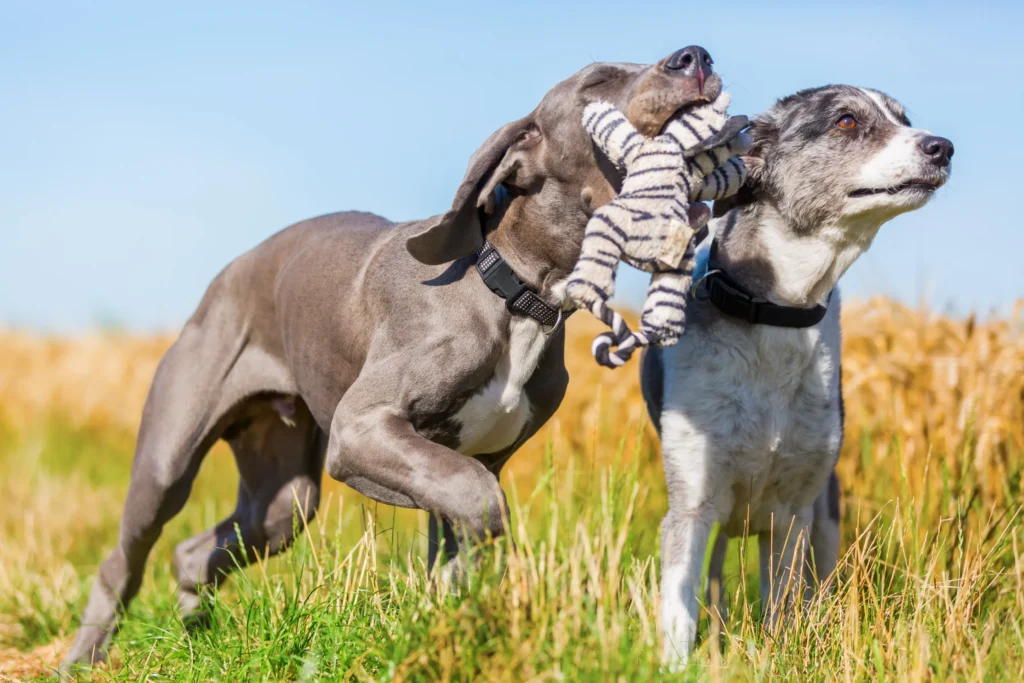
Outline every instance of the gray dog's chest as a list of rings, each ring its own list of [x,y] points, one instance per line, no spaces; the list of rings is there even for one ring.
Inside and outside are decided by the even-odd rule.
[[[538,324],[533,320],[515,317],[510,322],[509,339],[489,380],[463,403],[451,418],[457,432],[457,450],[467,455],[477,455],[497,453],[515,444],[530,422],[533,410],[525,385],[536,369],[547,343],[547,338]]]
[[[838,380],[838,322],[831,313],[819,327],[801,330],[719,324],[689,330],[677,346],[665,351],[665,408],[661,422],[669,487],[680,486],[702,503],[718,507],[723,519],[737,520],[742,526],[749,514],[752,532],[776,514],[808,505],[820,490],[832,466],[841,438]]]
[[[458,450],[467,455],[496,453],[512,445],[524,429],[530,417],[531,406],[523,388],[512,385],[512,356],[507,350],[500,359],[493,376],[481,390],[469,398],[452,418],[457,426]]]

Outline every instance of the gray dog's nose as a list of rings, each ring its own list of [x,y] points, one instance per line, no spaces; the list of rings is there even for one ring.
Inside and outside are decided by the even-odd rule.
[[[954,147],[952,142],[946,138],[935,136],[927,136],[920,141],[919,146],[923,153],[930,159],[932,163],[940,167],[948,166],[954,153]]]
[[[713,61],[709,53],[700,46],[693,45],[681,49],[671,55],[665,65],[665,69],[689,77],[708,78],[713,72]]]

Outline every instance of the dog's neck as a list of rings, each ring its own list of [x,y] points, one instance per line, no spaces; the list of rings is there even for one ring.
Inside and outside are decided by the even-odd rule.
[[[488,222],[487,240],[496,248],[518,277],[544,299],[553,305],[560,305],[564,297],[564,285],[575,264],[580,248],[580,241],[572,245],[571,240],[553,238],[551,231],[544,228],[556,219],[547,216],[524,199],[519,201],[511,201],[498,208]],[[583,228],[578,232],[582,241]]]
[[[842,219],[834,224],[817,226],[813,231],[795,229],[771,201],[762,200],[737,208],[717,219],[714,226],[718,242],[717,265],[754,295],[780,305],[807,307],[825,303],[830,293],[851,264],[869,247],[883,220],[870,216]]]

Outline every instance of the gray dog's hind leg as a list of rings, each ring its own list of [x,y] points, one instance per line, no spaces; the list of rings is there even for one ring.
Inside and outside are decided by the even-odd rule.
[[[232,571],[253,561],[258,557],[274,555],[287,549],[294,540],[295,530],[312,520],[318,509],[326,436],[316,424],[303,402],[295,399],[296,412],[287,421],[272,409],[269,399],[252,400],[252,413],[245,417],[246,426],[235,433],[226,435],[234,453],[240,476],[237,506],[232,514],[213,528],[179,543],[175,550],[174,560],[178,581],[178,602],[183,618],[195,624],[202,624],[207,616],[199,610],[200,596],[206,588],[213,588]]]
[[[183,541],[176,546],[174,554],[174,564],[178,585],[178,606],[182,618],[189,627],[204,622],[206,615],[200,611],[200,592],[207,583],[214,583],[221,573],[225,574],[230,570],[235,556],[243,566],[247,561],[233,554],[238,545],[235,528],[240,530],[244,540],[253,541],[249,523],[250,512],[253,502],[246,491],[246,487],[240,482],[235,512],[212,528]]]
[[[184,505],[203,457],[216,438],[215,434],[219,397],[213,392],[203,393],[210,375],[222,377],[221,369],[231,362],[232,349],[224,347],[198,326],[189,324],[161,362],[144,408],[117,545],[102,565],[92,589],[76,639],[62,667],[64,671],[76,664],[102,661],[119,616],[140,588],[147,557],[163,527]]]

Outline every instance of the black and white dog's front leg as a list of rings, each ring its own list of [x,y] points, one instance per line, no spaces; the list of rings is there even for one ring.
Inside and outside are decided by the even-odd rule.
[[[664,642],[663,661],[670,670],[678,670],[684,667],[694,646],[699,622],[698,593],[701,587],[701,575],[704,556],[713,522],[698,510],[681,510],[671,508],[662,523],[662,573],[661,590],[662,622]]]
[[[712,527],[721,520],[721,512],[731,508],[731,489],[716,482],[714,463],[721,457],[706,436],[696,431],[687,417],[673,410],[661,412],[662,455],[669,495],[669,510],[662,524],[661,579],[661,615],[663,635],[663,662],[670,670],[677,671],[685,667],[696,640],[700,611],[698,597],[701,593],[703,563]]]

